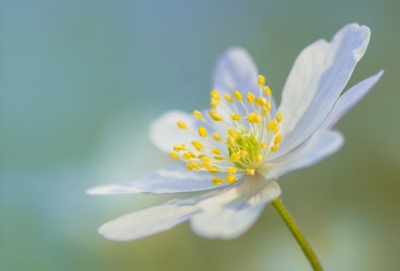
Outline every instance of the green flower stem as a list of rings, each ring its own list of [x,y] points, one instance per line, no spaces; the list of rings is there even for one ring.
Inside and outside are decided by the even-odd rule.
[[[280,199],[276,198],[278,199],[272,200],[272,204],[278,212],[281,217],[282,218],[294,237],[297,241],[311,265],[315,271],[323,271],[323,269],[318,259],[309,244],[291,216],[290,215],[285,208]]]

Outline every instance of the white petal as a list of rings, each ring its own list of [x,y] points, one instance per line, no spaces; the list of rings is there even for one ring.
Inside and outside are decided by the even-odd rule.
[[[323,123],[321,127],[322,128],[330,129],[357,103],[365,96],[368,92],[379,80],[383,74],[383,71],[380,71],[379,73],[357,84],[344,93],[337,101],[331,112]]]
[[[259,87],[257,82],[258,72],[254,63],[247,51],[241,48],[236,47],[228,50],[217,60],[216,66],[214,71],[213,88],[218,91],[224,93],[233,93],[234,90],[238,90],[243,93],[251,92],[255,94],[259,95]]]
[[[237,47],[229,49],[218,59],[214,69],[213,84],[213,88],[223,94],[228,93],[232,94],[235,90],[241,91],[244,100],[248,91],[257,96],[258,98],[260,91],[258,81],[257,82],[258,74],[257,68],[252,59],[245,49]],[[246,112],[242,105],[238,104],[238,109],[241,116],[246,115]],[[224,110],[221,106],[219,109]]]
[[[198,206],[185,204],[186,196],[185,198],[175,199],[164,204],[126,215],[104,224],[99,229],[99,233],[109,240],[120,241],[127,241],[141,238],[163,231],[170,229],[176,225],[189,219],[191,215],[200,210]]]
[[[211,175],[205,172],[188,171],[185,166],[181,165],[173,166],[157,170],[147,174],[135,180],[120,183],[101,186],[92,188],[86,191],[89,195],[114,194],[125,194],[148,193],[156,194],[175,193],[190,192],[207,190],[216,188],[217,186],[213,185],[211,181],[215,176],[222,177],[217,175]],[[225,182],[224,184],[218,185],[218,187],[227,185]]]
[[[231,201],[218,207],[209,205],[208,208],[204,208],[204,202],[202,205],[204,211],[200,213],[196,213],[191,219],[191,227],[194,232],[199,235],[206,238],[232,239],[237,237],[249,229],[256,221],[260,215],[265,205],[281,195],[281,190],[276,182],[272,180],[267,180],[257,173],[255,176],[249,177],[240,185],[229,191],[236,194]]]
[[[142,238],[163,231],[167,230],[201,212],[212,214],[216,210],[222,210],[221,217],[225,218],[219,221],[217,216],[216,219],[217,231],[223,232],[221,236],[215,236],[222,238],[232,238],[242,233],[255,222],[264,205],[280,195],[280,191],[279,186],[274,182],[263,179],[259,182],[247,182],[245,186],[241,179],[235,184],[205,192],[197,192],[172,200],[161,205],[123,216],[115,220],[109,222],[100,227],[99,231],[105,238],[116,241],[127,241]],[[224,225],[230,221],[236,225],[228,225],[229,230]],[[232,212],[227,216],[224,212]],[[205,236],[204,234],[197,231],[200,235]],[[217,229],[222,226],[224,229]],[[228,210],[236,210],[233,212]]]
[[[157,119],[152,122],[150,129],[150,137],[152,141],[157,147],[163,151],[168,152],[173,151],[173,146],[177,144],[184,144],[189,146],[192,140],[199,140],[199,137],[187,130],[183,130],[177,127],[177,121],[183,121],[189,129],[197,130],[197,119],[193,116],[189,114],[185,113],[181,111],[169,111],[161,116]]]
[[[289,151],[304,141],[313,133],[317,130],[327,116],[349,79],[354,69],[356,64],[361,58],[365,52],[369,42],[370,32],[368,27],[355,24],[350,24],[341,29],[333,38],[329,44],[324,40],[320,40],[312,44],[303,50],[296,60],[285,85],[282,96],[282,103],[278,110],[282,114],[284,119],[281,124],[281,132],[284,139],[281,144],[279,153],[283,154]],[[274,155],[278,156],[278,152]]]
[[[234,200],[237,196],[235,192],[236,187],[242,183],[238,183],[230,186],[221,188],[206,192],[196,192],[167,202],[161,205],[153,207],[137,212],[126,215],[104,224],[99,229],[99,233],[109,240],[120,241],[127,241],[142,238],[171,228],[178,224],[187,220],[194,214],[201,211],[203,208],[207,209],[210,207],[217,208],[222,204]]]
[[[309,140],[303,148],[293,154],[292,156],[285,160],[275,163],[268,162],[260,172],[264,171],[266,178],[277,178],[291,171],[302,168],[310,166],[320,161],[325,158],[334,153],[342,146],[344,141],[343,136],[339,132],[335,131],[322,130],[318,130]]]

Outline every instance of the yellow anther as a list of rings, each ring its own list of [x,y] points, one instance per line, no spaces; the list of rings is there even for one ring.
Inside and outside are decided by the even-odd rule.
[[[193,169],[193,166],[190,164],[186,164],[186,168],[190,171],[194,170]]]
[[[233,174],[228,174],[226,178],[226,181],[231,184],[236,182],[236,176]]]
[[[212,174],[217,174],[218,172],[218,167],[211,165],[210,165],[208,169],[208,172]]]
[[[193,152],[189,151],[187,152],[191,157],[192,158],[196,158],[196,156]]]
[[[201,126],[198,128],[198,132],[201,137],[206,138],[207,134],[207,131],[205,127]]]
[[[212,150],[212,153],[219,155],[221,152],[220,150],[214,147]]]
[[[275,129],[277,126],[277,124],[275,120],[270,121],[267,125],[267,129],[270,130],[275,130]]]
[[[174,146],[173,149],[178,152],[186,149],[185,145],[181,144],[178,144]]]
[[[255,161],[257,162],[261,162],[262,156],[259,154],[255,156]]]
[[[211,98],[210,103],[212,108],[215,109],[217,108],[217,104],[218,104],[217,100],[216,100],[213,98]]]
[[[251,112],[248,116],[248,120],[250,123],[254,123],[257,115],[254,111],[252,114]]]
[[[211,162],[211,158],[207,157],[208,156],[203,156],[201,159],[202,162],[205,163],[210,163]]]
[[[218,173],[218,167],[207,163],[204,164],[204,168],[206,168],[209,172],[213,174]]]
[[[217,167],[213,165],[208,165],[208,168],[207,169],[209,173],[214,174],[218,173],[218,167]]]
[[[267,108],[264,107],[262,110],[262,115],[265,117],[268,113],[269,112]]]
[[[193,141],[192,144],[195,148],[199,151],[203,149],[203,147],[201,143],[197,141]]]
[[[245,157],[247,155],[247,151],[245,150],[241,150],[240,152],[240,156],[243,157]]]
[[[215,121],[221,121],[223,120],[222,116],[215,112],[211,111],[209,111],[209,114],[211,118]]]
[[[274,131],[274,134],[277,134],[279,132],[280,128],[281,127],[277,126]]]
[[[223,180],[220,178],[214,178],[213,180],[212,178],[212,183],[215,185],[219,185],[223,183]]]
[[[241,115],[236,113],[232,113],[231,116],[232,120],[236,121],[241,119]]]
[[[201,167],[197,162],[193,161],[192,160],[191,164],[194,169],[201,169]]]
[[[236,138],[236,136],[237,138],[239,134],[236,130],[232,129],[229,129],[228,132],[230,136],[231,134],[231,136]]]
[[[213,158],[217,160],[223,160],[223,158],[222,157],[218,155],[214,155],[214,157]]]
[[[218,92],[216,90],[212,90],[211,93],[212,98],[213,98],[217,101],[221,100],[220,99],[220,96]]]
[[[248,116],[248,121],[251,123],[261,123],[262,121],[262,119],[257,113],[253,112],[254,113],[250,113]]]
[[[248,170],[247,168],[247,175],[254,175],[255,171],[255,169],[253,169],[249,168]]]
[[[237,90],[235,90],[233,94],[234,94],[234,96],[237,100],[241,102],[242,101],[242,97],[241,93]]]
[[[267,146],[266,142],[261,142],[260,147],[263,149],[265,149]]]
[[[272,93],[270,88],[268,86],[264,86],[264,92],[269,96],[271,96]]]
[[[233,162],[237,162],[240,158],[240,152],[236,152],[238,153],[233,153],[230,157],[230,161]]]
[[[229,167],[227,171],[230,175],[231,174],[236,173],[237,169],[234,167]]]
[[[265,106],[268,111],[272,110],[271,109],[271,103],[269,102],[267,102]]]
[[[282,139],[282,134],[281,136],[280,134],[276,136],[274,140],[275,145],[276,144],[279,144],[280,143]]]
[[[229,135],[227,142],[229,146],[229,147],[233,148],[235,146],[236,142],[234,138],[230,136]]]
[[[197,110],[196,109],[193,113],[193,114],[197,119],[202,120],[203,120],[203,116],[202,116],[201,112],[200,112]]]
[[[258,99],[260,106],[265,106],[267,104],[267,100],[263,97],[261,97]]]
[[[174,159],[179,160],[179,156],[175,153],[174,152],[170,152],[169,154],[171,158],[172,157]]]
[[[246,98],[248,102],[253,103],[255,99],[255,96],[250,92],[248,92]]]
[[[274,152],[278,150],[279,148],[280,147],[276,144],[274,145],[270,148],[272,152]]]
[[[276,116],[276,120],[279,124],[282,120],[282,114],[281,113],[277,113]]]
[[[224,95],[226,101],[230,102],[231,104],[233,101],[232,96],[230,94],[226,93]]]
[[[187,152],[183,154],[184,159],[189,160],[192,158],[189,152]]]
[[[265,77],[263,75],[259,75],[258,78],[258,83],[260,86],[260,87],[264,85],[265,83]]]
[[[183,121],[179,121],[178,120],[177,125],[180,129],[188,129],[186,125]]]
[[[212,135],[214,139],[214,140],[219,141],[223,140],[222,139],[221,136],[217,133],[213,133],[213,135]]]
[[[198,158],[201,159],[204,157],[206,157],[206,155],[205,154],[202,154],[198,155]]]

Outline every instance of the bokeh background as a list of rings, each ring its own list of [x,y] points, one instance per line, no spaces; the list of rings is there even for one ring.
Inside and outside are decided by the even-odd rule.
[[[171,230],[138,241],[123,243],[107,241],[97,234],[97,228],[103,223],[125,214],[166,201],[170,197],[145,195],[87,196],[84,191],[92,186],[133,179],[153,169],[172,164],[171,159],[152,145],[148,136],[149,122],[167,110],[180,109],[190,112],[208,106],[212,70],[216,58],[231,46],[242,46],[249,51],[279,101],[282,87],[296,57],[304,47],[320,38],[330,39],[343,25],[353,22],[368,25],[372,31],[372,38],[366,54],[355,70],[349,86],[385,68],[385,74],[379,84],[336,126],[345,135],[346,143],[340,152],[311,168],[292,173],[280,179],[285,204],[296,220],[327,270],[400,270],[400,90],[399,62],[400,58],[400,0],[298,1],[174,1],[122,0],[118,1],[2,0],[0,14],[1,66],[0,75],[1,97],[1,207],[0,270],[266,270],[275,271],[310,270],[308,263],[291,235],[273,208],[268,206],[255,226],[242,236],[232,241],[223,241],[202,239],[191,232],[186,222]]]

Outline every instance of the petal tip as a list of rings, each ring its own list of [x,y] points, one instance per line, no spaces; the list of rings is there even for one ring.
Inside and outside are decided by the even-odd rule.
[[[365,25],[359,25],[361,24],[354,22],[356,23],[352,23],[345,25],[342,29],[342,30],[347,29],[351,29],[361,31],[365,31],[365,33],[369,34],[371,32],[369,27]]]
[[[236,46],[228,49],[219,57],[216,63],[215,71],[217,69],[219,65],[226,65],[229,63],[231,63],[227,66],[235,65],[232,63],[246,63],[254,68],[255,68],[255,65],[250,55],[247,51],[247,50],[241,47]]]
[[[115,241],[124,242],[133,240],[135,239],[128,235],[121,235],[117,232],[111,227],[110,226],[110,222],[108,222],[99,227],[98,232],[98,233],[106,239],[111,241]]]
[[[97,187],[93,188],[92,188],[85,191],[86,194],[89,195],[100,195],[104,193],[99,193],[98,189],[97,188]]]
[[[237,238],[246,232],[248,229],[238,232],[225,232],[224,230],[218,229],[210,229],[205,227],[201,227],[192,218],[190,221],[190,227],[193,232],[197,235],[203,238],[210,239],[224,240],[226,241],[231,240]]]
[[[94,188],[90,188],[85,191],[86,194],[91,195],[98,195],[97,190],[98,190],[97,188],[99,187],[92,187]]]
[[[227,49],[223,55],[227,55],[242,54],[248,56],[249,54],[246,49],[242,48],[244,47],[237,46],[233,46],[235,47],[231,47]]]

